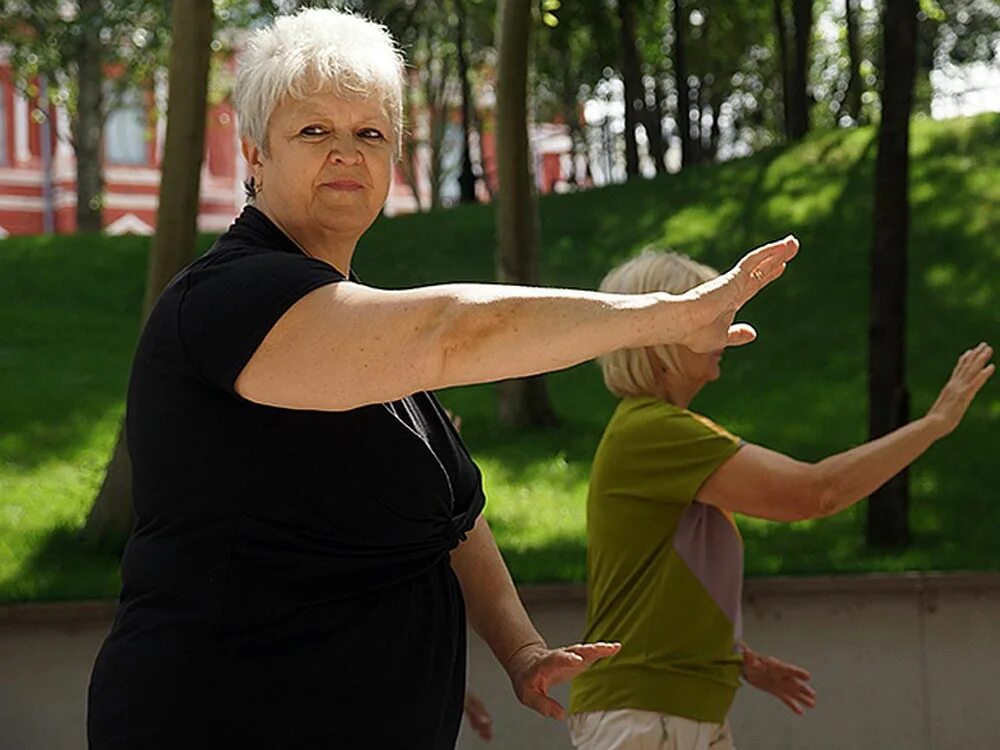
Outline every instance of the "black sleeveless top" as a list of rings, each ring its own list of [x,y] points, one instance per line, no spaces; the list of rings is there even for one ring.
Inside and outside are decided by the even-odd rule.
[[[235,394],[233,383],[272,326],[303,294],[344,278],[329,265],[309,257],[260,212],[249,206],[210,251],[175,278],[153,310],[138,344],[128,392],[126,430],[133,466],[136,525],[122,560],[120,612],[94,666],[89,693],[88,734],[91,748],[452,748],[458,732],[465,677],[465,615],[461,593],[448,556],[472,526],[484,506],[480,474],[436,398],[421,392],[396,402],[336,412],[281,409],[252,403]]]

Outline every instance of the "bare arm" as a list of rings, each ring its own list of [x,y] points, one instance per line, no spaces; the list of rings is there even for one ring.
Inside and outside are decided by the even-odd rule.
[[[550,718],[563,718],[563,708],[547,694],[551,686],[568,681],[596,660],[615,653],[619,644],[580,644],[558,649],[550,649],[531,621],[522,604],[485,519],[480,517],[466,539],[452,554],[452,566],[460,583],[466,603],[468,620],[473,629],[481,636],[508,674],[519,700],[527,706]]]
[[[251,401],[289,408],[339,410],[396,398],[418,391],[529,375],[564,368],[617,349],[680,342],[699,352],[749,342],[756,334],[750,326],[731,325],[738,308],[779,275],[797,251],[798,242],[791,238],[752,251],[733,270],[683,295],[617,295],[571,290],[472,284],[442,285],[403,291],[382,291],[347,282],[325,286],[303,297],[275,324],[236,381],[236,391]]]
[[[870,494],[923,454],[934,442],[948,434],[957,427],[973,398],[994,371],[994,365],[987,364],[993,350],[984,343],[961,356],[948,382],[927,415],[882,437],[813,464],[799,461],[762,447],[747,445],[715,471],[697,494],[701,501],[747,515],[778,521],[794,521],[833,515]]]

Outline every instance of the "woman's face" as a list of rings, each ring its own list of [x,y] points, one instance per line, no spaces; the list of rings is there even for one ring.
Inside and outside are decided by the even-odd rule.
[[[683,346],[677,346],[674,356],[677,367],[677,374],[678,378],[699,387],[716,380],[721,376],[721,361],[724,350],[717,350],[705,353],[696,353]]]
[[[321,92],[301,101],[287,96],[273,110],[267,128],[268,152],[244,141],[244,151],[260,191],[257,201],[265,211],[300,242],[322,241],[324,235],[356,240],[374,221],[386,201],[391,182],[394,138],[391,123],[378,99],[345,99],[331,92]]]

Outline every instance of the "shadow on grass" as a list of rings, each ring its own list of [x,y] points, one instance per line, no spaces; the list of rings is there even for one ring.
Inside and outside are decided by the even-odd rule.
[[[109,545],[97,548],[89,547],[81,541],[78,528],[56,527],[39,536],[34,551],[10,579],[0,582],[0,601],[45,601],[117,598],[120,589],[119,562],[124,545]]]

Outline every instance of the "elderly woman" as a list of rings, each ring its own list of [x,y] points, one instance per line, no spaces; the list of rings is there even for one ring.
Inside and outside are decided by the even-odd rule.
[[[721,349],[697,352],[683,344],[622,349],[600,359],[606,386],[622,399],[606,429],[594,458],[588,501],[588,607],[586,637],[621,641],[621,651],[576,677],[572,686],[569,726],[574,745],[582,750],[730,750],[733,744],[726,718],[741,678],[776,697],[798,714],[815,704],[808,672],[771,657],[759,656],[740,641],[743,550],[733,513],[784,522],[828,516],[843,510],[877,489],[958,425],[973,397],[993,372],[990,348],[983,343],[962,355],[950,379],[925,417],[883,437],[811,465],[741,440],[688,407],[701,388],[720,377]],[[646,252],[608,273],[600,289],[619,294],[682,293],[718,276],[715,270],[673,253]]]
[[[727,275],[687,295],[630,295],[464,284],[386,291],[364,286],[351,271],[354,249],[386,200],[401,132],[402,60],[384,27],[333,10],[312,10],[279,19],[250,38],[233,92],[254,201],[207,253],[178,275],[153,309],[139,341],[129,385],[126,427],[133,465],[136,526],[123,557],[120,612],[93,668],[87,728],[92,748],[452,748],[460,722],[465,677],[466,617],[506,669],[519,700],[548,717],[563,715],[547,689],[618,649],[615,643],[549,649],[524,612],[485,520],[480,473],[431,390],[551,371],[621,348],[674,343],[702,352],[752,340],[752,328],[731,325],[737,308],[781,273],[798,248],[792,238],[752,251]]]

